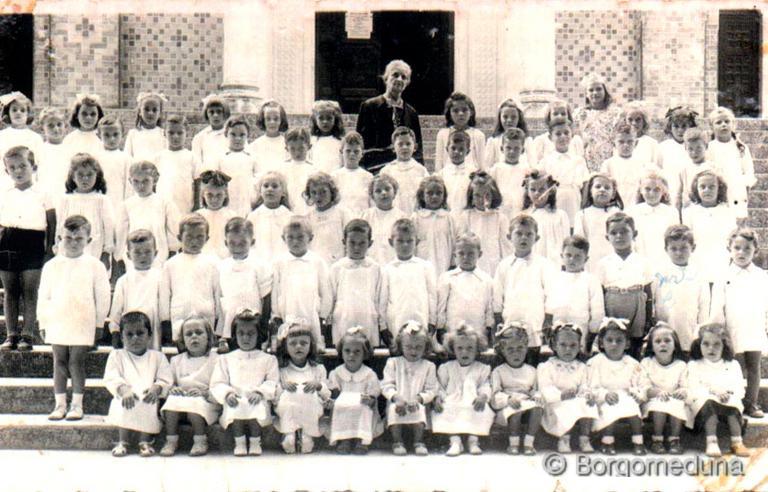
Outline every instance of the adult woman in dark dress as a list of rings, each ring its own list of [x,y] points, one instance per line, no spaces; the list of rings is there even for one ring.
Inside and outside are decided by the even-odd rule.
[[[376,173],[387,163],[395,160],[395,154],[392,148],[391,136],[395,128],[399,126],[405,126],[411,128],[415,133],[417,147],[413,157],[418,161],[423,163],[422,150],[422,139],[418,114],[415,109],[402,99],[402,93],[410,83],[411,75],[411,67],[402,60],[393,60],[388,63],[382,77],[385,83],[385,94],[364,101],[361,105],[357,121],[356,129],[364,138],[365,152],[360,165],[370,171]]]

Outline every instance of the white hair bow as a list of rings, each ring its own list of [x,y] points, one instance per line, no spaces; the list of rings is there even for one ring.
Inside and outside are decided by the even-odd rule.
[[[358,325],[350,327],[346,330],[346,334],[354,335],[358,335],[358,334],[366,337],[367,338],[368,331],[365,327]]]
[[[527,327],[525,322],[518,320],[514,321],[511,321],[505,324],[499,324],[495,333],[495,338],[501,338],[509,334],[514,330],[522,330],[527,332]]]
[[[303,329],[309,325],[308,321],[304,318],[298,317],[288,317],[285,321],[279,328],[277,334],[277,338],[278,342],[282,341],[283,339],[287,338],[292,331],[296,331],[295,326],[299,329]]]
[[[628,331],[628,326],[627,326],[630,321],[624,318],[604,317],[599,327],[599,331],[607,327],[612,323],[616,325],[620,330],[624,331]]]
[[[139,92],[136,98],[136,103],[141,103],[145,99],[152,98],[156,98],[163,102],[163,103],[167,103],[168,101],[167,97],[163,93],[155,92]]]
[[[405,324],[401,329],[402,333],[411,335],[421,333],[423,330],[422,324],[417,321],[413,320],[408,320]]]
[[[11,92],[0,96],[0,106],[5,106],[16,100],[23,99],[28,99],[24,94],[18,91],[13,91]]]
[[[98,106],[102,106],[102,102],[100,96],[96,94],[78,93],[75,97],[76,104],[82,104],[86,99],[92,101]]]

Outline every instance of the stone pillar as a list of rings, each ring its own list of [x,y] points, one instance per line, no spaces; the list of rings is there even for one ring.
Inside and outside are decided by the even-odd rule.
[[[272,3],[265,1],[237,0],[230,3],[224,16],[223,71],[221,94],[229,103],[233,112],[250,113],[256,112],[261,101],[270,97],[272,93],[272,31],[273,9]]]

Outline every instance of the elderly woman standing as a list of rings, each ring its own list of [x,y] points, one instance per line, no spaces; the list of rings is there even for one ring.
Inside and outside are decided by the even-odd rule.
[[[613,152],[612,131],[623,115],[620,106],[614,103],[607,89],[604,79],[597,74],[589,74],[582,80],[581,85],[585,92],[586,106],[577,109],[574,114],[574,121],[578,125],[584,144],[584,157],[590,172],[596,172],[600,170],[603,161],[611,157]]]
[[[392,146],[391,136],[395,128],[399,126],[405,126],[411,128],[415,133],[417,147],[413,157],[419,162],[423,162],[422,151],[422,139],[418,114],[415,109],[402,99],[402,93],[410,83],[412,70],[409,65],[401,60],[393,60],[388,63],[384,72],[385,94],[364,101],[361,105],[357,121],[356,129],[364,137],[365,153],[360,165],[371,172],[378,172],[383,165],[396,159]]]

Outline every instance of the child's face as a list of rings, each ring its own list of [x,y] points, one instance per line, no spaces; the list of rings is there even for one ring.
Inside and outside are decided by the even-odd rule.
[[[506,363],[513,367],[520,367],[525,361],[527,353],[527,342],[525,339],[517,338],[512,338],[508,339],[501,340],[501,353]]]
[[[130,323],[125,323],[121,330],[121,336],[123,344],[126,350],[135,355],[141,355],[145,353],[148,347],[149,341],[149,333],[146,326],[141,322],[128,322]]]
[[[632,242],[636,236],[636,232],[627,222],[620,222],[616,223],[611,223],[608,228],[606,236],[613,249],[617,252],[621,252],[631,250]]]
[[[283,239],[292,255],[297,256],[303,256],[307,251],[309,243],[312,237],[309,232],[300,227],[292,227],[285,230],[283,235]]]
[[[208,239],[208,234],[205,226],[199,225],[188,225],[190,226],[185,226],[181,232],[180,240],[182,244],[182,252],[189,254],[199,254]]]
[[[542,208],[546,207],[549,194],[554,192],[546,179],[542,178],[537,180],[531,179],[528,181],[526,191],[535,208]]]
[[[645,202],[652,207],[659,205],[666,189],[662,182],[656,179],[646,179],[641,182],[640,192]]]
[[[155,128],[160,117],[160,103],[154,99],[147,99],[141,104],[140,115],[144,126],[148,128]]]
[[[477,262],[481,255],[481,249],[477,246],[467,242],[463,242],[458,245],[455,252],[456,262],[463,271],[472,271],[476,268]]]
[[[503,129],[506,130],[513,128],[517,128],[519,123],[519,114],[517,109],[513,107],[503,107],[500,112],[500,121]]]
[[[182,149],[186,138],[186,131],[183,125],[179,124],[172,124],[168,125],[165,131],[168,143],[169,150],[176,151]]]
[[[269,208],[275,208],[279,205],[284,193],[281,183],[277,178],[265,178],[261,185],[261,195],[265,205]]]
[[[208,347],[208,334],[203,322],[196,320],[190,320],[183,325],[182,334],[184,344],[191,357],[196,357],[204,355]]]
[[[457,140],[450,141],[446,147],[452,164],[456,165],[460,165],[464,163],[466,157],[469,152],[469,146],[467,142],[461,139]]]
[[[594,108],[599,108],[604,106],[606,93],[605,88],[602,83],[596,82],[590,85],[587,90],[587,97],[591,106]]]
[[[342,150],[342,154],[344,165],[347,169],[354,169],[358,168],[363,154],[363,146],[356,144],[345,144]]]
[[[149,270],[151,267],[156,255],[156,249],[153,241],[145,241],[138,243],[128,243],[127,255],[132,262],[135,270],[142,271]]]
[[[409,136],[411,135],[400,135],[394,140],[393,144],[397,159],[397,160],[402,161],[406,161],[410,160],[415,150],[416,145],[414,139]]]
[[[701,205],[705,207],[713,207],[717,205],[717,201],[719,189],[718,181],[715,176],[706,175],[699,178],[697,182],[697,191],[701,201]]]
[[[695,248],[690,242],[684,239],[680,239],[678,240],[669,240],[665,248],[665,249],[673,264],[677,266],[687,266],[691,254]]]
[[[32,166],[26,157],[20,156],[6,157],[4,161],[7,174],[10,176],[16,186],[20,186],[28,184],[31,182],[33,169]]]
[[[702,139],[699,139],[691,141],[685,142],[684,146],[690,158],[694,163],[698,164],[703,162],[705,158],[706,144]]]
[[[356,372],[361,367],[363,363],[365,352],[365,347],[362,341],[348,339],[348,340],[344,342],[341,355],[346,368],[352,372]]]
[[[555,145],[557,152],[564,153],[568,151],[569,145],[572,137],[572,133],[570,127],[566,125],[555,125],[550,131],[550,138]]]
[[[218,130],[222,128],[225,122],[225,113],[224,108],[219,105],[210,105],[206,110],[206,114],[208,121],[212,128]]]
[[[711,125],[715,136],[719,141],[728,142],[734,129],[732,119],[727,114],[720,114],[711,121]]]
[[[682,144],[685,131],[690,127],[684,122],[678,122],[672,121],[670,125],[671,134],[674,140],[678,142]]]
[[[309,186],[309,196],[310,200],[318,210],[323,211],[328,209],[332,204],[332,192],[330,186],[326,183],[316,183]]]
[[[642,113],[638,112],[633,112],[628,115],[626,119],[627,122],[632,128],[636,137],[641,137],[644,133],[645,119]]]
[[[300,138],[299,140],[293,140],[286,143],[286,148],[292,160],[299,161],[305,161],[307,153],[309,149],[309,144]]]
[[[80,125],[80,130],[85,131],[90,131],[94,130],[98,122],[98,109],[96,106],[84,104],[80,106],[77,116],[78,121]]]
[[[234,258],[239,259],[247,257],[250,249],[254,243],[253,235],[244,230],[242,231],[236,231],[230,232],[225,235],[225,244],[228,250]]]
[[[97,179],[97,171],[91,166],[80,166],[74,170],[73,179],[77,188],[76,192],[83,193],[87,193],[93,190]]]
[[[654,333],[654,335],[651,341],[654,355],[661,363],[667,363],[672,360],[675,346],[673,336],[671,331],[667,329],[657,329]]]
[[[617,152],[619,156],[626,159],[631,157],[636,144],[635,137],[631,134],[625,134],[627,133],[617,135],[614,142]]]
[[[316,119],[316,123],[319,129],[322,134],[329,134],[333,129],[335,121],[335,115],[333,111],[327,110],[322,110],[317,113]]]
[[[505,140],[502,145],[501,149],[504,155],[505,162],[509,164],[517,164],[522,153],[523,149],[523,143],[518,140]]]
[[[534,245],[539,239],[536,229],[532,226],[520,224],[516,224],[510,228],[508,238],[511,242],[514,250],[515,256],[522,258],[530,255]]]
[[[555,352],[560,359],[565,362],[570,362],[576,359],[579,353],[581,340],[579,338],[577,333],[570,331],[563,331],[557,335],[555,342]]]
[[[85,227],[81,227],[73,231],[66,229],[63,230],[63,235],[58,237],[66,257],[71,258],[76,258],[82,255],[86,246],[90,243],[91,239],[88,231]]]
[[[122,131],[120,127],[116,125],[104,126],[98,130],[98,134],[106,150],[116,150],[119,148],[122,138]]]
[[[279,108],[266,108],[264,111],[264,123],[266,130],[267,134],[271,136],[275,136],[279,134],[279,130],[281,122],[281,114]]]
[[[290,336],[286,342],[286,346],[288,354],[292,362],[297,365],[303,365],[309,355],[311,343],[311,337],[307,335],[300,335],[296,336]]]
[[[452,120],[456,128],[462,129],[467,127],[471,116],[471,110],[468,104],[462,101],[458,101],[453,103],[449,111]]]
[[[394,248],[398,259],[403,260],[410,259],[414,254],[417,243],[417,239],[414,233],[402,232],[397,232],[390,237],[389,241],[391,246]]]
[[[730,242],[729,249],[731,258],[734,264],[741,268],[746,268],[751,265],[756,249],[755,244],[739,235]]]
[[[454,340],[453,347],[453,351],[457,361],[458,361],[461,366],[466,366],[475,361],[478,353],[477,346],[477,341],[474,337],[468,336],[459,336]]]
[[[222,208],[227,197],[227,189],[223,187],[205,185],[203,189],[203,197],[205,201],[206,208],[213,210],[218,210]]]
[[[602,342],[605,355],[612,360],[619,360],[623,357],[627,344],[627,336],[625,332],[615,328],[613,329],[608,329],[604,335]]]
[[[424,189],[424,199],[427,210],[436,210],[442,207],[446,199],[444,187],[438,183],[431,183]]]
[[[364,259],[371,245],[371,241],[367,233],[359,231],[351,231],[346,235],[345,242],[345,248],[348,258],[355,260],[360,260]]]
[[[27,106],[17,101],[13,101],[10,105],[8,113],[10,118],[11,126],[15,128],[25,128],[27,125],[27,120],[29,112]]]
[[[237,344],[240,350],[245,351],[251,351],[257,349],[258,337],[258,327],[257,322],[246,322],[240,321],[236,323],[235,334]]]
[[[136,194],[141,197],[145,197],[152,194],[155,183],[155,177],[148,173],[135,173],[130,176],[130,182]]]
[[[567,107],[563,104],[558,104],[551,108],[550,115],[550,120],[554,119],[561,118],[568,120],[570,120]]]
[[[59,144],[62,142],[65,135],[65,125],[64,121],[56,117],[48,117],[43,126],[44,135],[46,141],[52,144]]]
[[[396,193],[392,185],[383,181],[379,181],[375,183],[372,192],[372,198],[378,209],[385,210],[391,210],[393,202]]]
[[[588,254],[583,250],[570,245],[566,245],[562,250],[561,255],[566,272],[576,273],[584,271],[585,264],[588,258]]]
[[[235,125],[228,129],[227,136],[229,145],[229,149],[232,151],[238,152],[243,150],[248,140],[248,131],[245,125]]]
[[[406,335],[401,337],[401,346],[403,355],[406,360],[410,362],[415,362],[422,359],[426,350],[426,345],[427,343],[423,336],[416,336]]]
[[[492,191],[490,185],[479,183],[474,183],[471,185],[472,199],[472,204],[475,209],[483,211],[484,210],[490,209],[492,202]]]
[[[717,362],[722,359],[723,345],[722,339],[714,333],[705,332],[701,337],[700,344],[701,352],[704,359],[711,362]]]
[[[590,191],[593,201],[594,206],[599,207],[606,207],[614,197],[615,192],[613,184],[609,179],[598,177],[592,181],[592,185]]]

